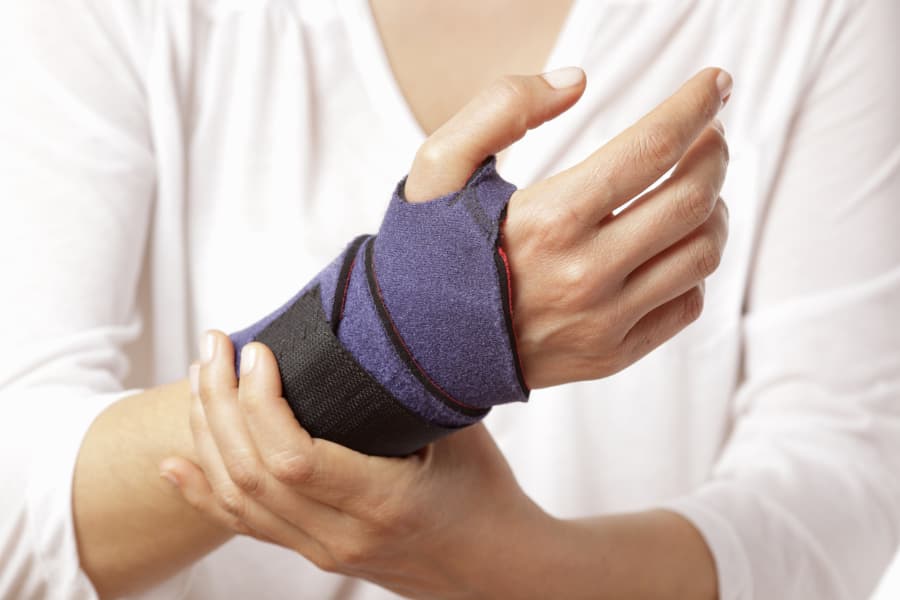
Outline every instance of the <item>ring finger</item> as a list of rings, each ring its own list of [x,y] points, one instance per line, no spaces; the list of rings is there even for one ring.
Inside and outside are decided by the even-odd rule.
[[[718,199],[709,219],[692,233],[663,252],[655,256],[630,274],[626,280],[623,291],[627,305],[641,307],[638,313],[645,314],[688,291],[714,272],[719,265],[727,238],[727,208],[722,200]]]
[[[690,148],[670,178],[654,189],[646,193],[603,226],[597,238],[599,243],[617,248],[621,270],[628,273],[691,233],[707,221],[714,207],[724,180],[727,164],[727,146],[718,125],[709,126]]]

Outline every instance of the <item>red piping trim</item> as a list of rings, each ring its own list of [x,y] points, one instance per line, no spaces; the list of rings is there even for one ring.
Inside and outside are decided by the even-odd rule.
[[[374,262],[371,266],[376,290],[378,294],[382,304],[385,308],[385,315],[387,320],[399,341],[403,347],[409,359],[417,369],[445,398],[453,403],[470,410],[484,410],[480,407],[469,405],[454,398],[436,382],[435,382],[416,360],[396,326],[387,309],[387,307],[375,273]]]

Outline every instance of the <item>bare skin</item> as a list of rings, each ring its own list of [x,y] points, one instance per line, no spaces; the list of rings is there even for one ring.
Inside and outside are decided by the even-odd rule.
[[[572,0],[509,0],[440,2],[435,0],[402,4],[391,0],[372,0],[370,4],[395,78],[420,126],[429,136],[472,98],[502,74],[541,73],[570,9]]]
[[[304,434],[281,398],[277,367],[267,349],[256,344],[255,368],[237,383],[229,366],[230,342],[218,333],[210,356],[194,371],[194,394],[186,381],[153,389],[115,404],[98,418],[87,435],[76,465],[73,506],[82,565],[104,598],[135,591],[182,568],[237,533],[253,535],[298,551],[324,569],[365,578],[413,597],[659,597],[714,598],[715,570],[708,549],[694,528],[675,514],[659,511],[573,522],[551,519],[522,493],[486,431],[479,426],[434,445],[420,456],[396,460],[368,458]],[[516,323],[526,377],[533,388],[604,376],[627,366],[692,322],[702,307],[702,281],[717,264],[725,242],[727,214],[718,196],[728,157],[723,134],[712,122],[726,94],[716,86],[718,70],[702,73],[649,117],[574,168],[516,193],[504,233],[516,288]],[[444,105],[410,92],[415,76],[429,77],[398,40],[405,16],[391,13],[391,2],[375,2],[374,8],[399,79],[423,127],[434,132],[413,161],[407,192],[411,201],[424,200],[459,186],[485,154],[498,152],[578,100],[585,82],[556,90],[538,77],[501,78],[447,122],[471,92],[507,69],[522,72],[528,60],[542,64],[544,56],[521,57],[522,64],[489,64],[479,71],[463,65],[458,71],[473,74]],[[598,274],[569,305],[554,306],[545,293],[584,275],[604,246],[624,238],[644,241],[633,245],[626,261]],[[460,510],[477,505],[479,518],[461,519],[451,528],[416,509],[452,496]],[[512,43],[522,32],[499,22],[500,36],[473,35],[473,44],[489,55],[505,54],[496,44]],[[641,193],[649,183],[677,162],[679,166],[671,181],[612,220],[608,212]],[[553,1],[528,4],[534,22],[558,29],[563,16]],[[576,227],[550,198],[576,199],[586,226]],[[447,3],[424,2],[420,18],[443,28]],[[458,544],[467,560],[452,564],[428,559],[441,549]],[[503,549],[479,544],[479,551],[494,552],[490,578],[481,571],[489,561],[470,546],[476,540],[504,540]],[[402,505],[385,501],[384,490],[407,485],[409,502]],[[597,178],[601,164],[611,164],[609,176]],[[545,54],[556,35],[544,33]],[[497,501],[484,504],[485,485]],[[582,329],[596,332],[589,339],[575,336]]]

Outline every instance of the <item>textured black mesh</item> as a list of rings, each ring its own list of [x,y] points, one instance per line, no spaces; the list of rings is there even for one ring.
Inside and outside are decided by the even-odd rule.
[[[329,440],[367,454],[387,456],[405,456],[454,431],[426,422],[401,404],[357,363],[351,354],[345,350],[333,333],[322,308],[319,289],[317,285],[261,332],[255,339],[272,349],[280,367],[284,396],[299,421],[312,436]]]

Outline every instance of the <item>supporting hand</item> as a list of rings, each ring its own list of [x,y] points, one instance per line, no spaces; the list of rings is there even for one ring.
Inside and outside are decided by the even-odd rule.
[[[221,333],[212,333],[211,354],[203,364],[192,367],[192,426],[200,467],[183,458],[168,458],[161,466],[166,477],[175,482],[187,503],[228,531],[252,536],[297,551],[323,570],[365,579],[411,598],[457,599],[494,598],[715,598],[716,574],[712,557],[699,533],[683,518],[663,510],[566,522],[547,515],[524,494],[484,426],[477,424],[439,441],[408,458],[369,457],[324,440],[313,439],[300,427],[280,393],[280,381],[275,358],[261,343],[245,347],[240,384],[234,379],[231,341]]]
[[[408,596],[443,598],[480,596],[477,566],[489,559],[478,560],[479,546],[486,550],[487,540],[507,539],[511,531],[526,537],[530,527],[545,527],[551,520],[523,494],[500,452],[482,424],[469,427],[404,459],[365,456],[331,442],[311,438],[298,424],[281,394],[277,362],[263,344],[251,343],[243,349],[240,385],[234,377],[232,344],[224,334],[211,332],[205,362],[190,369],[193,389],[191,424],[201,469],[183,458],[168,458],[161,467],[166,476],[176,481],[187,502],[232,532],[250,535],[295,550],[324,570],[363,578]]]

